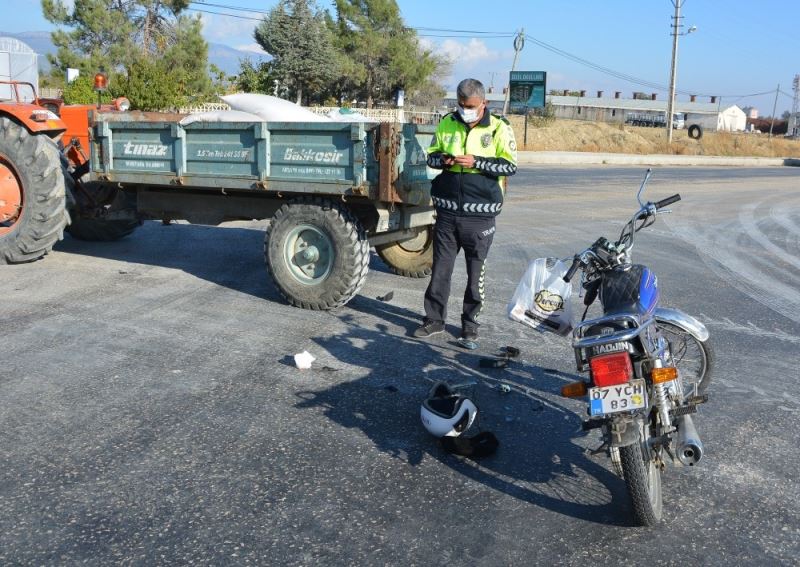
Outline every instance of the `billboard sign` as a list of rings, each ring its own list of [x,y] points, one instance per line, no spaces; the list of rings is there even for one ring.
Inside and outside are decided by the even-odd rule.
[[[545,107],[546,79],[546,72],[542,71],[511,71],[510,76],[509,85],[510,89],[509,106],[511,112],[525,112],[526,109],[541,108]]]

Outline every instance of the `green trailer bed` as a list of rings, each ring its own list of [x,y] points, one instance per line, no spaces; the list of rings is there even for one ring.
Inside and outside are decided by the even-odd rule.
[[[140,218],[180,219],[211,224],[237,219],[271,219],[265,242],[266,263],[275,283],[289,303],[307,308],[328,309],[342,305],[357,293],[366,275],[371,245],[396,273],[413,277],[428,276],[432,261],[432,226],[434,219],[430,198],[430,179],[437,173],[427,168],[425,149],[429,146],[436,128],[425,125],[382,123],[292,122],[198,122],[181,126],[180,115],[132,113],[97,113],[93,118],[90,145],[90,171],[82,178],[83,193],[91,196],[92,207],[78,211],[72,234],[119,236],[131,233],[131,213]]]

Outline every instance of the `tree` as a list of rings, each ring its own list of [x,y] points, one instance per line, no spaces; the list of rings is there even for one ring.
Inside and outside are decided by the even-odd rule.
[[[323,16],[309,0],[282,0],[269,13],[254,31],[254,38],[264,50],[273,57],[269,67],[270,77],[285,83],[295,95],[298,104],[302,103],[305,96],[312,92],[317,92],[336,76],[333,41]]]
[[[256,64],[248,57],[240,60],[240,71],[235,80],[236,88],[241,91],[253,93],[262,93],[267,94],[272,92],[274,79],[271,75],[270,62],[260,61]]]
[[[446,92],[442,85],[444,81],[451,72],[452,62],[447,57],[435,55],[433,57],[435,68],[431,75],[421,85],[407,93],[407,105],[414,107],[422,107],[433,108],[440,107],[445,96]]]
[[[134,108],[139,108],[137,101],[146,101],[148,108],[161,109],[177,106],[194,96],[201,95],[209,90],[210,84],[207,73],[207,44],[201,34],[201,23],[199,19],[181,14],[190,4],[190,0],[75,0],[71,9],[61,0],[41,0],[43,13],[46,19],[61,27],[52,33],[53,42],[57,49],[55,56],[49,56],[51,64],[62,72],[71,67],[79,69],[82,75],[92,76],[99,70],[109,73],[112,90],[129,97]],[[125,83],[128,89],[140,85],[145,88],[152,80],[153,90],[169,96],[158,102],[145,93],[120,93],[117,84]]]
[[[405,26],[395,0],[336,0],[337,15],[336,28],[336,44],[349,61],[345,66],[344,84],[366,101],[368,107],[372,107],[375,100],[387,101],[392,99],[399,88],[411,92],[423,85],[437,68],[437,62],[430,51],[422,48],[419,43],[415,32]]]
[[[70,83],[66,84],[62,91],[62,96],[65,104],[93,104],[98,102],[98,94],[94,89],[94,75],[81,75]],[[101,93],[100,98],[101,103],[109,103],[112,99],[112,95],[107,91]]]

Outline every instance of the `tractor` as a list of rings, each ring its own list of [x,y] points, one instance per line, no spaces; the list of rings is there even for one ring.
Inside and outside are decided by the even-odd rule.
[[[126,98],[116,99],[111,105],[63,105],[53,101],[40,100],[32,83],[12,81],[0,81],[0,168],[0,264],[22,263],[39,259],[50,251],[66,230],[74,237],[85,240],[115,240],[132,232],[141,223],[135,214],[135,207],[127,203],[128,198],[123,192],[87,183],[90,114],[95,111],[125,111],[130,107]],[[106,79],[99,73],[95,80],[96,87]]]

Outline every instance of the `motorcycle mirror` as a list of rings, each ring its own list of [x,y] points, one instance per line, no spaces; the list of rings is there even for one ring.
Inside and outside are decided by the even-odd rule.
[[[650,177],[652,173],[652,168],[648,168],[644,179],[641,185],[637,194],[637,200],[641,208],[645,206],[641,199],[641,196]]]

